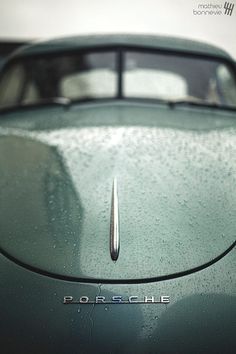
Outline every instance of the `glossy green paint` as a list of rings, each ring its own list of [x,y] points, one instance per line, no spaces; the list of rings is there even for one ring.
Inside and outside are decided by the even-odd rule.
[[[155,282],[148,284],[131,285],[87,284],[57,280],[31,272],[15,264],[1,256],[0,263],[1,288],[0,299],[1,327],[1,352],[5,354],[25,353],[44,354],[56,353],[60,354],[103,353],[147,353],[151,354],[162,353],[235,353],[236,303],[235,274],[236,262],[235,251],[231,251],[228,255],[213,265],[199,272],[183,277],[163,282]],[[65,295],[70,295],[76,298],[85,295],[92,298],[98,295],[106,296],[121,295],[127,299],[130,295],[159,297],[160,294],[170,296],[170,303],[166,305],[157,304],[135,305],[97,305],[63,305],[63,299]]]
[[[1,354],[30,353],[35,354],[128,353],[235,353],[236,309],[236,266],[235,247],[223,257],[205,268],[177,278],[174,273],[188,270],[212,261],[235,242],[236,112],[210,108],[190,107],[114,100],[106,103],[75,104],[70,107],[44,107],[1,114],[0,121],[0,241],[2,252],[0,256],[0,324]],[[87,295],[93,300],[96,295],[106,296],[108,300],[115,295],[120,295],[125,299],[133,295],[142,299],[146,296],[171,296],[169,305],[160,304],[64,305],[63,296],[72,296],[76,299]],[[121,251],[117,262],[112,262],[109,252],[109,235],[112,180],[116,176],[118,181],[120,210]],[[189,42],[189,51],[225,57],[221,51]],[[115,41],[115,36],[105,39],[91,38],[78,39],[77,46],[99,44]],[[161,39],[156,39],[163,48],[183,49],[187,42]],[[54,43],[53,50],[72,48],[77,40]],[[158,46],[155,40],[146,36],[141,39],[132,37],[134,46],[149,41],[148,45]],[[50,43],[29,47],[28,54],[50,49]],[[126,36],[117,37],[117,44],[132,40]],[[163,281],[158,278],[165,275],[173,278]]]
[[[16,119],[11,115],[12,128],[9,128],[9,117],[3,117],[0,142],[1,186],[1,209],[0,222],[2,231],[1,248],[10,256],[20,262],[45,272],[61,276],[100,281],[106,280],[138,280],[170,276],[202,266],[224,253],[235,242],[235,228],[236,200],[234,192],[236,168],[235,153],[236,130],[234,113],[225,113],[218,121],[210,109],[205,121],[199,109],[171,109],[167,107],[131,106],[127,103],[121,103],[110,107],[80,107],[67,111],[60,110],[56,111],[62,122],[61,127],[53,123],[50,110],[41,112],[44,130],[39,126],[26,129],[27,124],[33,124],[32,114],[40,125],[40,114],[32,111],[24,112],[24,116]],[[109,250],[111,195],[113,177],[118,179],[120,214],[120,254],[117,263],[112,262]],[[74,124],[75,119],[87,121],[94,116],[94,125],[89,127]],[[158,126],[158,118],[155,126],[151,126],[154,112],[156,116],[162,116],[162,126]],[[118,122],[110,127],[105,118],[110,115]],[[171,127],[171,115],[178,121],[179,127]],[[144,117],[142,126],[136,124],[140,116]],[[184,125],[187,119],[193,122],[192,127]],[[103,125],[95,124],[103,116]],[[45,116],[51,126],[46,129]],[[203,122],[197,128],[196,120]],[[222,127],[230,122],[231,128]],[[132,118],[134,125],[129,124]]]
[[[21,48],[14,53],[14,56],[22,56],[33,55],[41,53],[55,53],[58,51],[69,51],[79,49],[84,49],[92,47],[111,46],[141,46],[144,48],[165,50],[172,51],[181,51],[193,54],[201,54],[224,59],[229,59],[230,57],[228,53],[219,48],[212,45],[196,41],[167,36],[145,35],[140,35],[122,34],[120,35],[92,35],[78,36],[49,40],[28,45]]]

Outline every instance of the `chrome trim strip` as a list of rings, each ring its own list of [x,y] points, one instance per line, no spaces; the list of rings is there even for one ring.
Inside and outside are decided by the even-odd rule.
[[[119,215],[118,194],[117,181],[115,177],[113,181],[112,195],[111,208],[110,229],[110,254],[113,261],[117,261],[119,254],[120,243],[119,234]]]

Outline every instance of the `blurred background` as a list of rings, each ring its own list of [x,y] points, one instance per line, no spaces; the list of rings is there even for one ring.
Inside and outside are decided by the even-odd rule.
[[[236,59],[236,7],[231,14],[226,16],[224,8],[225,2],[217,0],[210,2],[206,0],[125,0],[23,0],[0,0],[0,55],[4,56],[18,45],[27,42],[42,39],[69,35],[105,33],[131,33],[160,34],[177,36],[200,40],[217,45],[228,51]],[[233,5],[236,0],[230,0]]]

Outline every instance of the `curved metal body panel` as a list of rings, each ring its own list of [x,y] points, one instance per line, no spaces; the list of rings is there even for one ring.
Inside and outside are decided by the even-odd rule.
[[[41,116],[29,111],[19,118],[17,113],[6,115],[1,124],[0,148],[2,152],[0,162],[3,173],[0,178],[2,188],[0,221],[2,232],[0,244],[4,253],[20,263],[40,271],[64,278],[90,281],[141,281],[147,279],[160,279],[191,271],[213,262],[235,243],[236,211],[235,183],[236,165],[235,157],[236,135],[235,112],[218,113],[211,110],[193,109],[173,109],[156,106],[120,104],[83,107],[71,112],[49,109],[41,112]],[[119,260],[114,264],[111,260],[109,249],[111,243],[110,226],[114,225],[113,256],[117,256],[119,250]],[[111,188],[115,176],[119,182],[119,221],[117,188]],[[110,116],[114,123],[108,126]],[[32,124],[30,130],[23,127]],[[163,124],[159,125],[158,115]],[[13,127],[9,128],[9,118]],[[62,121],[58,125],[58,116]],[[46,118],[51,121],[44,124]],[[173,119],[178,122],[176,127]],[[117,242],[119,238],[120,249]]]
[[[207,107],[138,102],[117,99],[109,102],[72,104],[64,106],[25,107],[17,111],[2,111],[0,123],[0,252],[0,353],[7,354],[128,353],[152,354],[167,353],[235,353],[236,309],[236,258],[235,254],[236,206],[235,184],[236,180],[236,115],[234,109],[219,109]],[[182,51],[187,43],[189,53],[198,53],[230,60],[226,54],[216,48],[180,40],[146,37],[111,36],[106,38],[85,38],[56,41],[50,50],[50,42],[30,47],[19,52],[19,56],[62,50],[91,45],[128,44],[141,45],[146,41],[148,47],[171,50],[171,43],[175,43],[174,51]]]
[[[48,354],[54,352],[59,354],[76,353],[159,353],[234,353],[236,348],[234,336],[235,331],[236,305],[235,274],[232,270],[236,267],[234,250],[229,255],[209,268],[185,277],[166,281],[135,285],[103,284],[87,284],[57,280],[28,271],[1,257],[0,265],[1,283],[0,307],[1,317],[1,349],[4,354],[31,352],[35,354],[43,353]],[[171,296],[169,305],[159,304],[105,305],[101,304],[89,305],[63,305],[63,296],[70,295],[77,298],[87,295],[91,300],[97,295],[109,297],[119,295],[125,298],[135,295],[141,298],[145,296],[152,296],[159,297],[160,294]]]

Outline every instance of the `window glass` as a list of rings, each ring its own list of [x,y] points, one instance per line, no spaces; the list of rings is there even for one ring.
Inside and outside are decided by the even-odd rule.
[[[64,97],[76,100],[88,98],[108,98],[116,96],[117,85],[116,52],[95,52],[84,54],[79,53],[68,55],[63,55],[27,58],[19,60],[20,64],[11,65],[0,81],[0,106],[9,106],[17,104],[29,104],[60,97]]]
[[[124,97],[154,98],[168,100],[179,100],[208,103],[213,104],[231,105],[236,104],[236,83],[232,72],[227,66],[217,61],[202,58],[185,56],[181,55],[141,52],[135,51],[127,51],[125,54],[124,76],[123,80],[124,84]]]
[[[184,97],[187,95],[187,87],[186,82],[183,77],[177,74],[163,70],[164,71],[149,69],[141,68],[139,69],[129,70],[125,72],[124,79],[124,95],[127,96],[137,97],[150,98],[172,99],[176,99]]]
[[[117,83],[116,60],[116,54],[108,52],[102,53],[89,53],[76,58],[67,58],[67,62],[64,66],[64,72],[59,83],[59,91],[62,96],[72,99],[95,98],[107,98],[116,96]]]
[[[218,81],[219,89],[223,98],[225,102],[225,104],[232,105],[236,105],[236,88],[235,79],[232,73],[229,68],[224,65],[220,64],[217,68],[216,75],[216,80]]]
[[[227,64],[218,60],[195,56],[179,55],[170,53],[150,52],[144,49],[136,50],[130,50],[119,48],[119,52],[122,56],[123,71],[119,73],[118,68],[118,49],[111,50],[93,50],[87,52],[59,53],[51,55],[40,55],[22,58],[8,64],[0,79],[0,107],[22,104],[40,103],[42,101],[63,97],[73,100],[110,98],[118,98],[118,91],[123,98],[134,98],[189,101],[212,104],[231,106],[236,106],[236,83],[233,71]],[[119,75],[122,80],[118,81]]]
[[[117,84],[116,60],[115,53],[91,53],[81,56],[78,58],[67,58],[67,62],[64,66],[64,72],[59,81],[59,91],[62,96],[72,99],[95,98],[107,98],[116,96]]]
[[[0,105],[3,106],[7,106],[16,105],[20,100],[25,81],[25,72],[23,66],[19,64],[15,65],[13,65],[13,67],[5,72],[0,82]]]

